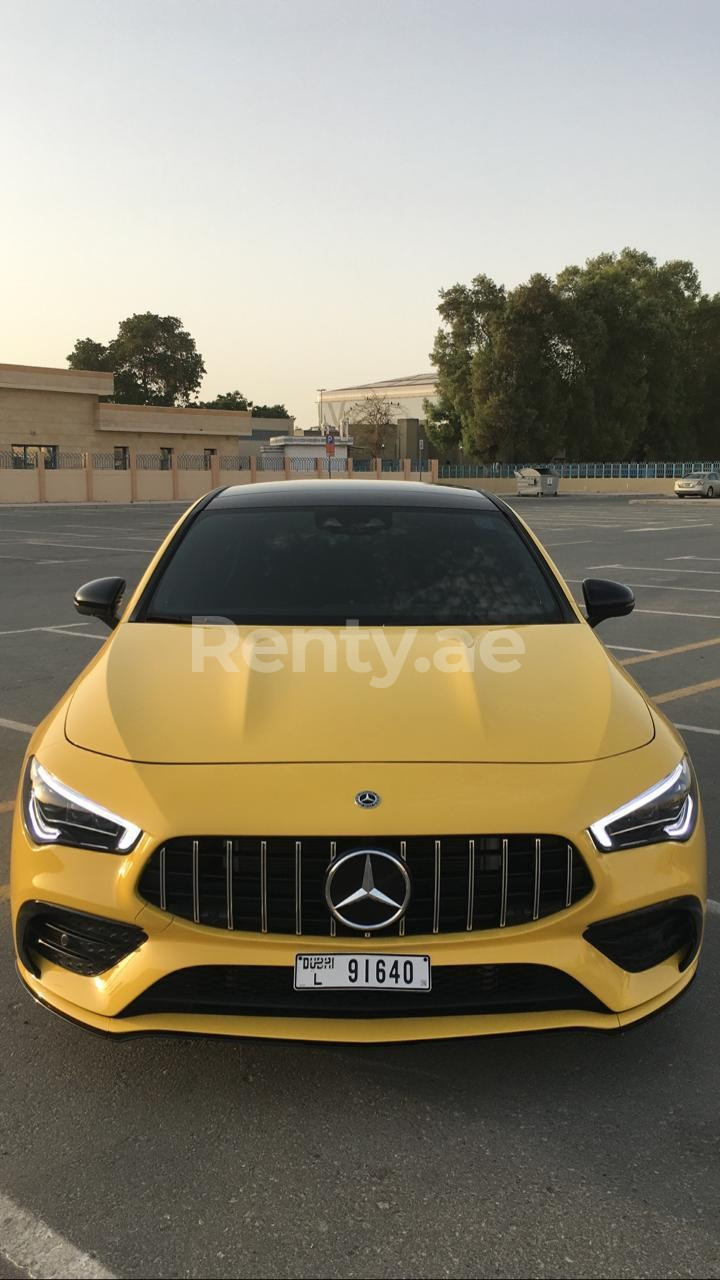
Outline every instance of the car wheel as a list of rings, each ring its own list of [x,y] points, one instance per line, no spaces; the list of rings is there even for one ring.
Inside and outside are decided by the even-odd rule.
[[[709,498],[713,498],[714,494],[714,490],[713,485],[709,486],[706,492],[706,497]]]

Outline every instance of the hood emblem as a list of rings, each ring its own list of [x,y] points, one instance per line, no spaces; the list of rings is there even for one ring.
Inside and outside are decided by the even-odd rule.
[[[376,808],[381,802],[381,797],[377,792],[370,790],[364,790],[357,793],[355,797],[355,803],[359,808],[368,809]]]

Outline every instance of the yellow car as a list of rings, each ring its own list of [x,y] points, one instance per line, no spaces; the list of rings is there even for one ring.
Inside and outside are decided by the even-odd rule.
[[[617,1030],[661,1008],[686,988],[697,970],[705,906],[705,837],[696,781],[681,738],[606,651],[592,629],[605,617],[630,613],[633,593],[617,582],[585,581],[586,618],[529,529],[493,495],[425,484],[314,479],[228,488],[209,494],[182,517],[125,604],[123,580],[107,577],[78,589],[77,609],[105,620],[112,632],[88,667],[34,734],[24,763],[12,837],[12,917],[19,975],[36,1000],[86,1027],[112,1034],[165,1031],[360,1042],[409,1040],[569,1027]]]

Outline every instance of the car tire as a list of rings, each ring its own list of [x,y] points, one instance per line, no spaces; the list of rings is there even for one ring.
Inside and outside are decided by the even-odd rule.
[[[714,489],[712,485],[708,487],[705,496],[709,499],[714,498]]]

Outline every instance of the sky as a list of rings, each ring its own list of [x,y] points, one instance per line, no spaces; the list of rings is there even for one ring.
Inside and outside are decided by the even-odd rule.
[[[711,0],[232,0],[0,0],[0,362],[61,366],[79,336],[109,341],[123,317],[146,310],[179,316],[195,338],[207,368],[201,398],[236,388],[258,403],[284,402],[302,427],[316,420],[316,390],[428,371],[440,289],[484,272],[510,288],[536,271],[553,275],[564,266],[630,244],[658,257],[693,259],[707,293],[720,292],[719,3]]]

